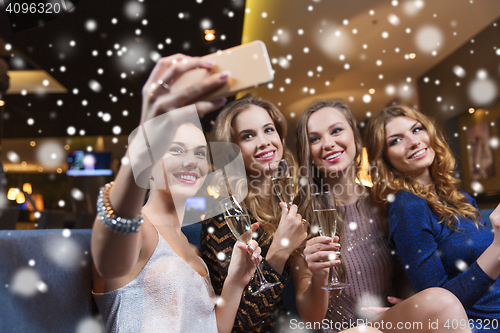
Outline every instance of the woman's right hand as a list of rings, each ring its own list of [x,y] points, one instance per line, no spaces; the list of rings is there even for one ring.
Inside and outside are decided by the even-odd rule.
[[[220,73],[212,75],[199,82],[196,82],[191,86],[183,90],[171,91],[160,84],[165,83],[170,86],[182,75],[191,70],[198,68],[203,68],[207,70],[211,70],[215,63],[196,57],[191,57],[181,54],[176,54],[171,56],[160,59],[156,64],[142,90],[142,94],[143,100],[142,105],[141,124],[163,113],[195,103],[199,114],[202,115],[217,109],[221,107],[225,101],[221,100],[210,102],[199,102],[211,92],[220,88],[228,81],[228,73]]]
[[[340,257],[340,249],[339,238],[336,236],[333,238],[322,236],[317,236],[307,241],[304,253],[308,266],[312,273],[321,277],[324,278],[328,277],[329,272],[329,268],[340,264],[339,255]]]
[[[295,204],[291,206],[289,210],[287,209],[286,205],[281,202],[280,205],[282,212],[280,222],[278,227],[274,234],[272,243],[269,252],[273,247],[276,251],[285,252],[287,257],[304,242],[307,237],[307,225],[303,222],[301,214],[297,213],[298,208]]]

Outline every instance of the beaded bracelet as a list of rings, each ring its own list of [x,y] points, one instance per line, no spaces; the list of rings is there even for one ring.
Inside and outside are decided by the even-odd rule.
[[[110,204],[109,195],[110,190],[113,184],[113,182],[107,184],[100,189],[99,195],[97,201],[97,211],[99,215],[100,219],[106,227],[116,233],[128,234],[129,233],[136,233],[139,231],[139,227],[143,222],[142,214],[139,212],[139,216],[133,219],[127,219],[116,216],[113,209]]]

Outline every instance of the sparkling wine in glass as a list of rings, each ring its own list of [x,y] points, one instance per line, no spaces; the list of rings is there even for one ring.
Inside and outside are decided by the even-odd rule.
[[[273,186],[273,190],[281,202],[283,202],[288,209],[292,205],[295,195],[295,189],[290,167],[285,159],[269,163],[270,174]]]
[[[314,218],[319,228],[320,235],[329,237],[333,239],[336,233],[336,229],[339,218],[336,207],[335,197],[334,197],[333,193],[328,192],[312,193],[312,203]],[[321,288],[325,290],[333,290],[346,288],[348,284],[339,281],[333,267],[330,267],[329,272],[328,284]]]
[[[248,247],[252,238],[251,221],[243,202],[234,197],[230,197],[221,201],[221,209],[224,215],[225,220],[231,231],[238,241],[242,242]],[[269,283],[265,278],[260,267],[256,262],[256,267],[259,280],[259,289],[251,294],[254,295],[259,294],[266,290],[279,284],[281,282],[273,283]]]

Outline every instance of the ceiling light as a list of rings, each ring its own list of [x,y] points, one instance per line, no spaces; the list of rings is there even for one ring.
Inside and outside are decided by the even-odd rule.
[[[215,38],[215,30],[206,30],[204,31],[205,35],[205,40],[210,41],[211,41],[215,40],[216,36]]]
[[[476,111],[475,110],[474,108],[469,108],[469,110],[468,110],[470,114],[472,114]]]
[[[413,60],[414,59],[416,58],[416,54],[414,53],[410,53],[409,56],[409,58]]]

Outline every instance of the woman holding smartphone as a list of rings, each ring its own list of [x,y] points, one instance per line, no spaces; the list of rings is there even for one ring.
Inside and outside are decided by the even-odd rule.
[[[130,163],[122,163],[114,184],[107,184],[101,191],[98,203],[98,215],[93,227],[91,248],[94,265],[93,295],[108,332],[230,332],[243,290],[255,270],[254,261],[259,261],[260,249],[254,241],[250,246],[247,254],[247,247],[238,242],[233,249],[233,259],[221,295],[221,301],[217,306],[206,266],[191,248],[181,229],[181,224],[186,198],[194,195],[204,181],[208,171],[207,146],[202,130],[189,117],[210,112],[222,106],[225,101],[209,102],[200,101],[202,97],[224,85],[228,78],[227,73],[213,75],[183,90],[171,92],[169,84],[185,73],[196,68],[210,69],[213,65],[201,59],[178,55],[160,59],[143,88],[143,100],[140,128],[129,145],[126,156],[130,159]],[[140,177],[132,170],[140,162],[153,160],[153,155],[162,157],[153,167],[152,187],[147,203],[143,206],[146,190],[136,184]],[[193,103],[197,105],[173,111],[181,106]],[[166,113],[171,116],[166,124],[162,122]],[[150,169],[146,168],[148,180]]]
[[[494,233],[486,228],[474,199],[466,193],[459,190],[455,185],[459,182],[454,176],[455,160],[443,134],[427,116],[411,108],[403,106],[394,106],[379,111],[367,126],[367,149],[372,170],[371,175],[374,182],[373,193],[376,199],[387,204],[389,231],[389,240],[416,291],[432,287],[442,287],[456,295],[464,306],[470,319],[474,320],[476,331],[491,331],[500,320],[500,283],[498,278],[500,268],[500,204],[490,216]]]
[[[343,222],[336,225],[345,227],[339,232],[342,246],[341,257],[346,269],[345,281],[350,285],[340,294],[332,295],[326,319],[338,322],[355,322],[360,318],[367,318],[361,308],[366,306],[379,307],[383,305],[386,297],[392,292],[391,287],[392,258],[387,243],[387,229],[383,210],[368,197],[370,190],[359,183],[360,159],[362,140],[354,118],[348,106],[341,101],[332,100],[314,102],[301,115],[298,122],[298,158],[302,177],[306,184],[314,184],[318,192],[329,190],[334,193],[344,214]],[[448,291],[440,288],[432,288],[421,292],[399,303],[386,311],[371,319],[370,323],[384,331],[427,332],[445,331],[450,332],[469,332],[465,311],[456,297]],[[307,190],[299,190],[299,210],[307,219],[313,217],[310,196]],[[464,327],[453,327],[449,330],[442,326],[447,322],[462,322]],[[421,328],[404,326],[398,328],[398,323],[413,323],[422,323]],[[428,326],[428,322],[440,322],[436,330]]]

